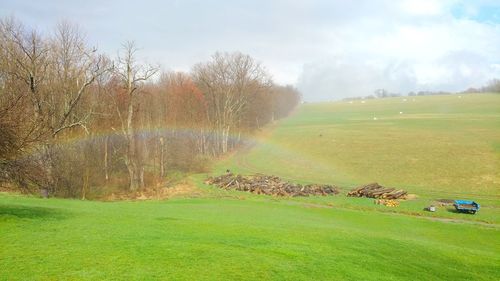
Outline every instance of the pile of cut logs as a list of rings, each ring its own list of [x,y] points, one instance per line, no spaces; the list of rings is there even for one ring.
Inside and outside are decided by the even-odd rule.
[[[376,199],[374,202],[375,204],[380,205],[384,205],[390,207],[395,207],[399,206],[399,202],[397,200],[389,199]]]
[[[389,188],[382,186],[377,183],[371,183],[366,185],[360,186],[348,192],[347,196],[357,197],[379,198],[384,199],[405,199],[408,193],[404,190],[401,189]]]
[[[231,173],[229,173],[216,177],[210,177],[205,180],[205,184],[214,185],[222,189],[244,191],[260,194],[281,196],[303,196],[320,195],[322,196],[338,194],[339,192],[338,188],[332,185],[312,184],[303,185],[287,182],[276,176],[272,176],[260,174],[250,175],[251,176],[235,175]]]

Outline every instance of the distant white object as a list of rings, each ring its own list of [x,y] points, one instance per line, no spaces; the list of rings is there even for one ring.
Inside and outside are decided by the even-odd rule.
[[[361,103],[365,103],[364,99],[362,102],[361,100]]]
[[[349,101],[350,104],[354,103],[352,102],[354,101]]]
[[[458,98],[462,98],[462,96],[458,96]]]
[[[374,117],[373,120],[377,120],[377,117]]]
[[[408,100],[406,98],[402,100],[405,102]]]
[[[403,112],[399,112],[399,114],[403,114]]]

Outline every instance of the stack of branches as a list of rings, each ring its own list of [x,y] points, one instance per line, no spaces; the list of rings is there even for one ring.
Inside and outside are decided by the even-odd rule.
[[[332,185],[314,184],[310,184],[304,185],[287,182],[276,176],[273,176],[258,174],[248,176],[238,175],[234,175],[231,173],[230,173],[216,177],[210,177],[204,182],[207,184],[216,186],[222,189],[244,191],[260,194],[282,196],[301,196],[320,195],[322,196],[338,194],[339,192],[338,188]]]
[[[360,186],[348,192],[347,196],[354,197],[366,197],[371,198],[392,199],[405,199],[408,193],[405,190],[393,188],[389,188],[382,186],[377,183],[371,183],[369,184]]]

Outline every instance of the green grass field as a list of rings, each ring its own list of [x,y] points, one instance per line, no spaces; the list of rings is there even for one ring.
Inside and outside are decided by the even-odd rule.
[[[47,200],[11,194],[0,194],[0,280],[386,280],[500,280],[500,95],[467,95],[424,97],[390,99],[302,105],[294,115],[267,129],[256,139],[252,148],[221,161],[216,166],[214,175],[230,169],[236,172],[275,174],[294,181],[338,184],[344,193],[353,186],[374,181],[385,185],[403,188],[417,195],[417,199],[403,202],[396,208],[374,205],[371,199],[346,197],[342,194],[332,197],[278,198],[217,189],[201,184],[206,175],[194,175],[190,178],[200,189],[202,195],[197,198],[179,198],[163,201],[119,202],[95,202],[55,199]],[[440,206],[436,213],[426,213],[423,208],[440,198],[451,199],[475,199],[483,206],[477,215],[459,214]]]
[[[295,115],[283,121],[261,139],[250,152],[240,154],[221,163],[218,168],[219,174],[228,167],[239,173],[262,173],[278,175],[291,180],[308,183],[316,182],[337,184],[346,192],[353,187],[375,181],[385,186],[403,188],[417,195],[419,199],[406,202],[397,211],[422,215],[429,215],[421,209],[439,199],[475,199],[482,203],[481,213],[476,216],[459,216],[463,219],[500,223],[500,95],[477,95],[451,96],[409,97],[361,101],[311,104],[303,105]],[[345,198],[327,199],[339,205],[378,209],[371,201]],[[458,217],[444,208],[432,215],[454,218]]]

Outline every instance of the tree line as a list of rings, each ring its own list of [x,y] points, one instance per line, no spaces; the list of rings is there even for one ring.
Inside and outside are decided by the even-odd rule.
[[[70,22],[62,22],[48,35],[27,27],[12,17],[0,20],[0,184],[30,192],[42,189],[55,196],[87,198],[116,190],[137,190],[163,182],[171,172],[207,171],[210,160],[232,151],[240,145],[253,133],[269,123],[288,115],[300,102],[300,94],[294,87],[275,84],[264,67],[250,56],[237,52],[231,53],[217,52],[207,61],[196,64],[189,73],[179,72],[160,72],[158,66],[142,63],[138,58],[138,49],[133,42],[125,42],[114,59],[89,46],[81,30]]]
[[[486,85],[479,88],[474,88],[472,87],[460,93],[468,94],[466,93],[500,93],[500,79],[491,79]]]
[[[443,91],[412,91],[408,92],[406,96],[412,97],[417,96],[427,96],[442,95],[465,94],[488,93],[500,94],[500,79],[492,79],[484,86],[477,88],[471,87],[466,90],[457,92]],[[365,99],[387,98],[396,97],[401,97],[405,95],[398,93],[392,93],[385,89],[376,89],[373,95],[362,96],[342,98],[343,101],[351,101]]]

